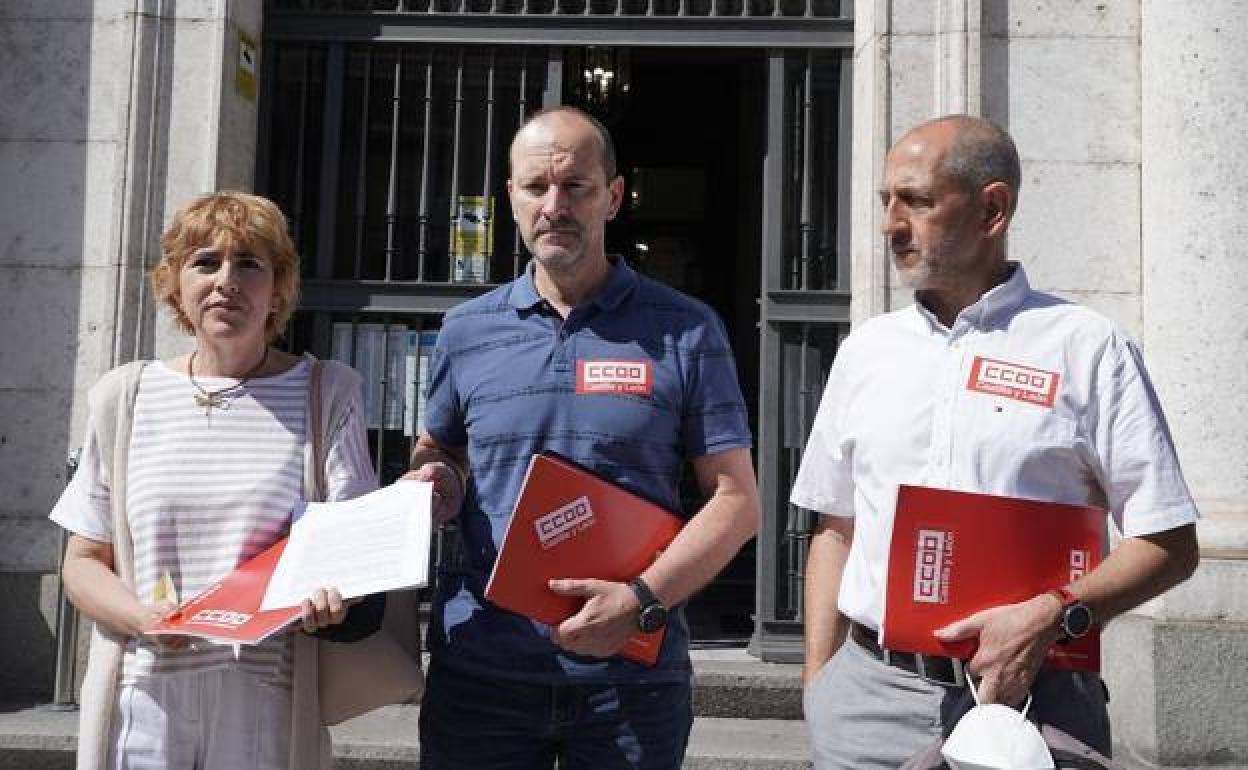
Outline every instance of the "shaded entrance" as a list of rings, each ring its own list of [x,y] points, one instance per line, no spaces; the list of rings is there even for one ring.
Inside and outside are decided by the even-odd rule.
[[[527,261],[504,196],[507,145],[521,117],[539,107],[584,99],[581,63],[604,52],[629,61],[629,93],[607,117],[621,147],[621,164],[637,197],[608,231],[608,245],[642,269],[708,302],[722,317],[730,334],[755,433],[763,519],[758,541],[692,604],[697,638],[708,644],[750,640],[752,651],[770,661],[800,657],[802,572],[813,514],[787,505],[788,488],[835,348],[849,324],[848,194],[850,3],[827,0],[579,0],[421,1],[269,0],[266,11],[256,186],[289,213],[304,269],[302,298],[286,346],[349,362],[363,373],[370,448],[383,483],[400,476],[422,421],[427,355],[446,309],[513,278]],[[457,551],[453,527],[439,537],[438,561],[453,570]]]
[[[627,93],[618,88],[601,113],[616,142],[620,170],[627,180],[625,200],[619,216],[607,229],[608,250],[625,255],[639,271],[710,304],[724,322],[737,360],[738,377],[749,409],[752,433],[757,436],[759,254],[762,158],[762,92],[764,60],[760,52],[638,48],[615,54],[626,57]],[[752,634],[755,585],[755,545],[751,541],[715,581],[691,601],[688,611],[694,643],[706,646],[745,644]],[[687,468],[684,487],[686,512],[693,513],[702,500]]]

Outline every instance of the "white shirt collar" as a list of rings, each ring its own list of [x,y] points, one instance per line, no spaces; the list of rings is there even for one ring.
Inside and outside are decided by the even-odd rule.
[[[960,312],[951,328],[946,328],[933,313],[916,300],[913,305],[920,318],[925,321],[929,331],[944,336],[959,336],[972,329],[984,330],[1011,316],[1024,302],[1031,289],[1023,267],[1019,262],[1010,261],[1011,274],[1005,282],[994,287],[982,295],[977,301]]]

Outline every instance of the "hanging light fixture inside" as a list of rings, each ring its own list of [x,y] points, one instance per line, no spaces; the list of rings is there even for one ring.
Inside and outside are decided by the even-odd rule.
[[[605,123],[610,123],[621,114],[627,102],[631,85],[630,81],[628,49],[597,46],[573,49],[569,58],[569,85],[576,104],[593,114]]]

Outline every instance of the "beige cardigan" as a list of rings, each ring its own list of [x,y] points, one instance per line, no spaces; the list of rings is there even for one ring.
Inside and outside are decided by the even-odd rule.
[[[103,471],[111,485],[114,568],[125,586],[134,587],[132,540],[124,508],[127,463],[133,406],[145,361],[135,361],[108,372],[91,390],[88,397]],[[107,770],[112,746],[112,722],[117,701],[125,639],[95,624],[92,632],[88,662],[81,691],[77,770]],[[312,367],[310,382],[304,465],[305,500],[323,500],[324,452],[331,426],[338,424],[343,406],[360,386],[360,376],[351,368],[333,361],[320,362],[309,356]],[[328,730],[321,724],[318,696],[317,638],[296,632],[292,700],[291,750],[288,767],[292,770],[331,770],[332,749]]]

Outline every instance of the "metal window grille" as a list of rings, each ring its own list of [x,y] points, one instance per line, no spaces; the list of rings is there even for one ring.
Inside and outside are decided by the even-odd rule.
[[[765,660],[798,662],[801,658],[804,569],[816,514],[789,504],[788,498],[835,352],[849,329],[849,154],[851,77],[847,56],[808,51],[795,55],[773,54],[769,65],[767,153],[763,174],[764,200],[774,202],[776,212],[763,211],[763,287],[760,305],[759,477],[765,520],[758,537],[757,629],[752,649]]]
[[[768,17],[835,18],[841,15],[841,0],[271,0],[270,9],[274,12],[308,12],[358,14],[382,13],[403,14],[490,14],[562,16],[575,15],[732,17]]]

